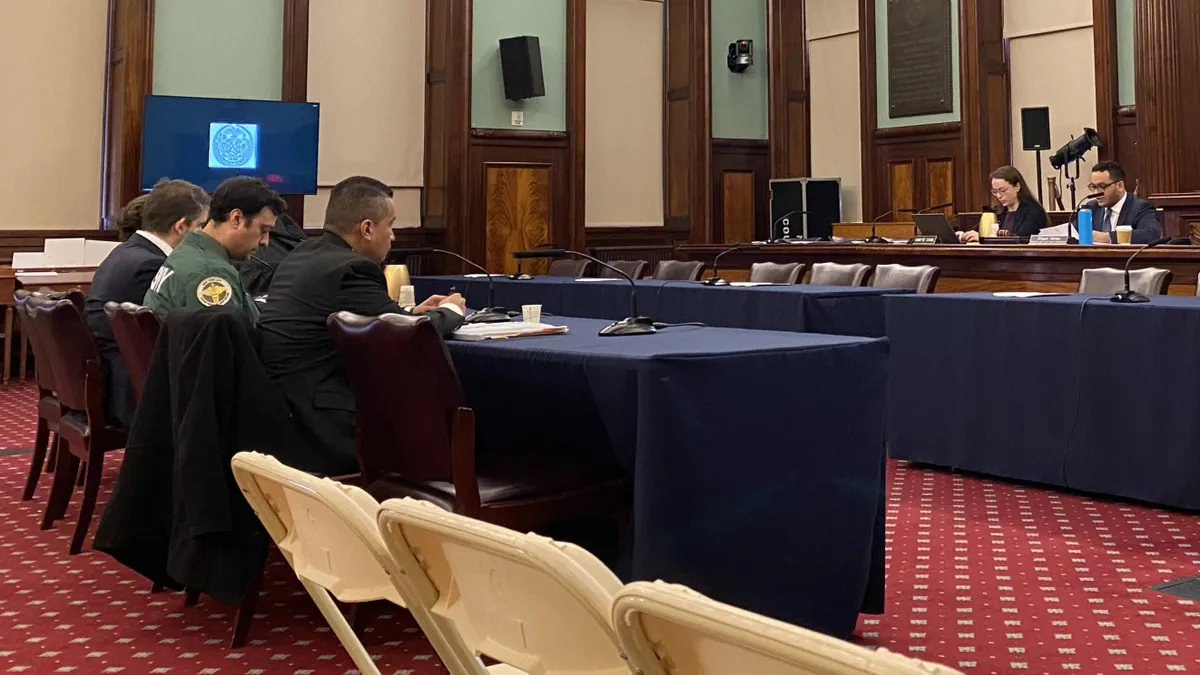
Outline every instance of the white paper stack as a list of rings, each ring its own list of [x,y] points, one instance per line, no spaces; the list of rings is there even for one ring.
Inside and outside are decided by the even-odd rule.
[[[14,252],[12,260],[12,268],[19,271],[23,270],[43,268],[47,266],[44,259],[44,253],[40,252]]]
[[[563,334],[568,332],[568,328],[564,326],[557,326],[540,323],[512,322],[499,322],[495,323],[467,324],[461,327],[451,335],[452,339],[471,341],[491,340],[533,336]]]
[[[80,267],[85,266],[86,252],[86,240],[82,238],[60,238],[56,239],[46,239],[44,249],[44,266],[49,268]]]
[[[85,243],[84,265],[90,267],[99,266],[104,260],[120,243],[113,241],[87,240]]]

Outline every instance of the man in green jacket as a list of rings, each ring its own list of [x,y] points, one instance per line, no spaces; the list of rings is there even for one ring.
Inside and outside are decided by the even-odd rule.
[[[253,177],[235,177],[222,182],[213,195],[210,207],[210,219],[201,231],[189,233],[167,258],[155,277],[143,301],[161,320],[171,309],[228,306],[247,312],[253,321],[257,321],[259,311],[253,299],[244,289],[240,275],[230,261],[247,259],[260,246],[266,245],[277,216],[286,212],[286,204],[278,194],[261,180]]]

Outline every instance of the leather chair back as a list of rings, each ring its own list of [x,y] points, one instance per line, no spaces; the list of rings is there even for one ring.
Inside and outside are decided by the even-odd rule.
[[[579,278],[585,276],[587,268],[590,262],[585,259],[559,259],[551,262],[547,274],[549,276]]]
[[[465,395],[441,337],[427,318],[393,314],[365,318],[345,311],[330,316],[327,325],[340,354],[355,396],[357,449],[364,479],[368,485],[383,474],[394,473],[419,481],[452,481],[450,456],[452,420],[457,410],[466,407]]]
[[[648,263],[640,260],[630,261],[621,261],[607,261],[614,267],[624,272],[636,280],[642,278],[645,274]],[[601,268],[600,275],[603,278],[622,278],[618,274],[606,268]]]
[[[33,313],[36,334],[43,340],[44,353],[53,368],[56,397],[65,408],[86,412],[90,418],[102,422],[104,419],[100,402],[101,390],[99,356],[90,331],[80,311],[70,299],[64,298],[59,300],[35,303]]]
[[[657,280],[674,281],[699,281],[704,268],[704,263],[697,261],[688,262],[671,260],[658,262],[652,277]]]
[[[132,383],[135,403],[140,401],[145,379],[148,372],[161,326],[159,319],[149,308],[130,303],[107,302],[103,308],[107,316],[120,352]]]
[[[759,283],[786,284],[796,284],[805,272],[806,266],[801,263],[794,263],[782,264],[767,262],[761,263],[752,263],[749,281]]]
[[[38,331],[39,325],[34,321],[33,314],[35,305],[49,301],[44,294],[34,293],[23,289],[15,291],[14,298],[15,310],[19,320],[21,332],[26,335],[35,360],[35,376],[37,385],[43,396],[53,392],[55,388],[53,369],[53,365],[46,351],[43,339]]]
[[[1124,271],[1113,268],[1094,268],[1083,270],[1079,287],[1079,293],[1092,294],[1110,294],[1124,289]],[[1173,277],[1171,270],[1156,268],[1144,268],[1130,271],[1130,281],[1131,289],[1144,295],[1161,295],[1166,293]]]
[[[842,286],[863,286],[871,269],[869,265],[859,264],[816,263],[813,267],[809,282],[813,285]]]
[[[913,290],[918,294],[925,294],[934,292],[940,273],[940,269],[934,266],[906,266],[895,264],[886,264],[877,266],[873,275],[871,286],[878,288],[892,288]]]

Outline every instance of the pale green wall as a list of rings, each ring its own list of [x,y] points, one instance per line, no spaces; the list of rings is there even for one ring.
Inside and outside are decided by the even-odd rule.
[[[1116,0],[1116,19],[1119,95],[1119,106],[1135,105],[1136,81],[1134,59],[1134,0]]]
[[[153,70],[153,90],[154,94],[230,98],[265,99],[279,100],[281,96],[282,73],[283,17],[284,0],[157,0],[155,7]]]
[[[888,0],[875,0],[876,49],[877,111],[877,124],[879,128],[890,128],[960,121],[961,117],[960,69],[959,46],[958,0],[951,0],[951,14],[952,52],[953,111],[949,113],[891,119],[888,114],[889,85],[887,76],[889,59],[888,52],[887,11]]]
[[[566,0],[473,0],[473,42],[471,118],[473,128],[511,128],[511,111],[524,110],[524,130],[565,131],[567,102],[566,89]],[[505,100],[498,43],[500,39],[525,35],[538,36],[540,45],[546,96],[517,102]]]
[[[714,138],[768,139],[768,83],[769,71],[766,0],[711,0],[712,76],[712,133]],[[751,39],[754,43],[754,65],[742,74],[731,73],[727,65],[728,44],[739,39]]]

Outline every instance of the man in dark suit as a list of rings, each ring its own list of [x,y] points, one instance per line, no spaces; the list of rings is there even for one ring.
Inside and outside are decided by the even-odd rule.
[[[118,218],[118,229],[131,234],[105,258],[96,271],[85,303],[86,317],[101,357],[104,380],[104,400],[106,415],[110,421],[128,427],[132,420],[134,409],[131,384],[104,309],[106,302],[130,302],[140,304],[160,267],[175,246],[179,244],[187,233],[202,226],[208,219],[209,197],[201,188],[183,180],[162,180],[149,193],[138,197],[124,208]]]
[[[1116,227],[1121,226],[1132,226],[1132,244],[1147,244],[1162,237],[1162,226],[1154,205],[1128,192],[1125,183],[1126,175],[1121,165],[1114,161],[1103,161],[1093,167],[1088,188],[1092,193],[1101,193],[1099,197],[1088,205],[1092,213],[1094,239],[1095,243],[1116,243]]]
[[[381,265],[390,250],[396,213],[391,188],[372,178],[352,177],[333,187],[324,220],[324,235],[301,244],[281,262],[272,279],[258,325],[261,335],[261,355],[268,374],[286,398],[302,446],[288,459],[300,469],[332,475],[343,475],[358,472],[354,440],[355,395],[326,325],[329,315],[343,310],[366,316],[407,312],[391,299]],[[449,297],[433,296],[410,312],[427,315],[444,335],[454,330],[462,323],[466,305],[461,296],[455,294]]]

